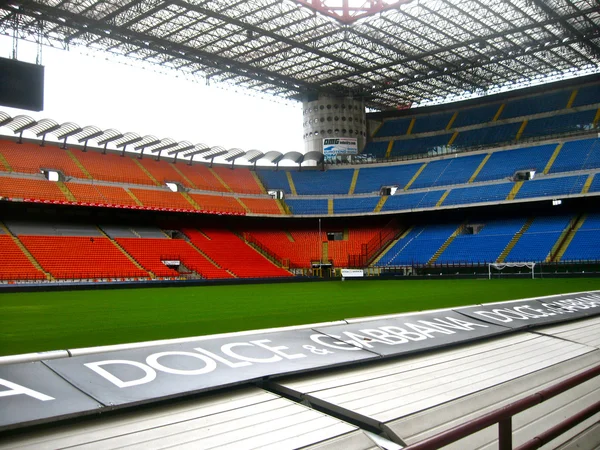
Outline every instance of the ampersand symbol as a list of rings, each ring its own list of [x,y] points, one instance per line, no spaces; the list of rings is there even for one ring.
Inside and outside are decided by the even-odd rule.
[[[304,345],[303,348],[309,351],[314,354],[321,355],[333,354],[335,352],[330,351],[326,349],[320,349],[314,346],[310,345]]]

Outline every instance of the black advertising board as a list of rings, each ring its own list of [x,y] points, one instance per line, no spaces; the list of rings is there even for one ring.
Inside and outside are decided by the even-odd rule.
[[[96,411],[102,406],[92,399],[72,386],[66,381],[54,373],[40,362],[5,365],[0,365],[0,430],[13,428],[18,425],[33,424],[42,422],[50,418],[57,419]]]
[[[489,323],[515,329],[519,329],[551,324],[581,318],[589,317],[600,313],[600,295],[596,293],[582,293],[576,294],[559,295],[529,300],[488,304],[464,308],[455,309],[458,313]]]

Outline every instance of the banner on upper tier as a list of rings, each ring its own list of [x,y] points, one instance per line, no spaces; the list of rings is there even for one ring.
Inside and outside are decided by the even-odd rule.
[[[521,327],[559,322],[600,313],[600,296],[594,292],[574,295],[561,295],[540,299],[428,312],[303,329],[210,338],[188,342],[121,350],[24,364],[0,365],[0,430],[82,414],[191,394],[264,379],[266,377],[286,375],[379,359],[385,357],[406,355],[504,334]]]
[[[358,144],[356,138],[328,138],[323,140],[323,153],[326,158],[338,155],[354,155],[358,154]]]

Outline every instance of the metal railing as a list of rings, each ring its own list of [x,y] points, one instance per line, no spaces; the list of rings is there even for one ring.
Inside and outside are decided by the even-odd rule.
[[[477,418],[409,446],[404,450],[433,450],[448,445],[498,423],[498,450],[531,450],[539,448],[600,411],[600,400],[594,403],[573,416],[561,422],[515,448],[513,446],[512,420],[513,416],[550,399],[600,375],[600,365],[597,365],[550,387],[537,392]]]

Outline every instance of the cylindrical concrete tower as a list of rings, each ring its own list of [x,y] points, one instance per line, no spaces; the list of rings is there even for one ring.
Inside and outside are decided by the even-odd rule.
[[[316,151],[323,152],[324,145],[323,140],[334,138],[348,138],[357,139],[358,153],[363,150],[366,140],[366,119],[364,103],[361,99],[356,99],[349,97],[340,97],[320,96],[317,100],[303,101],[303,136],[306,152]]]

